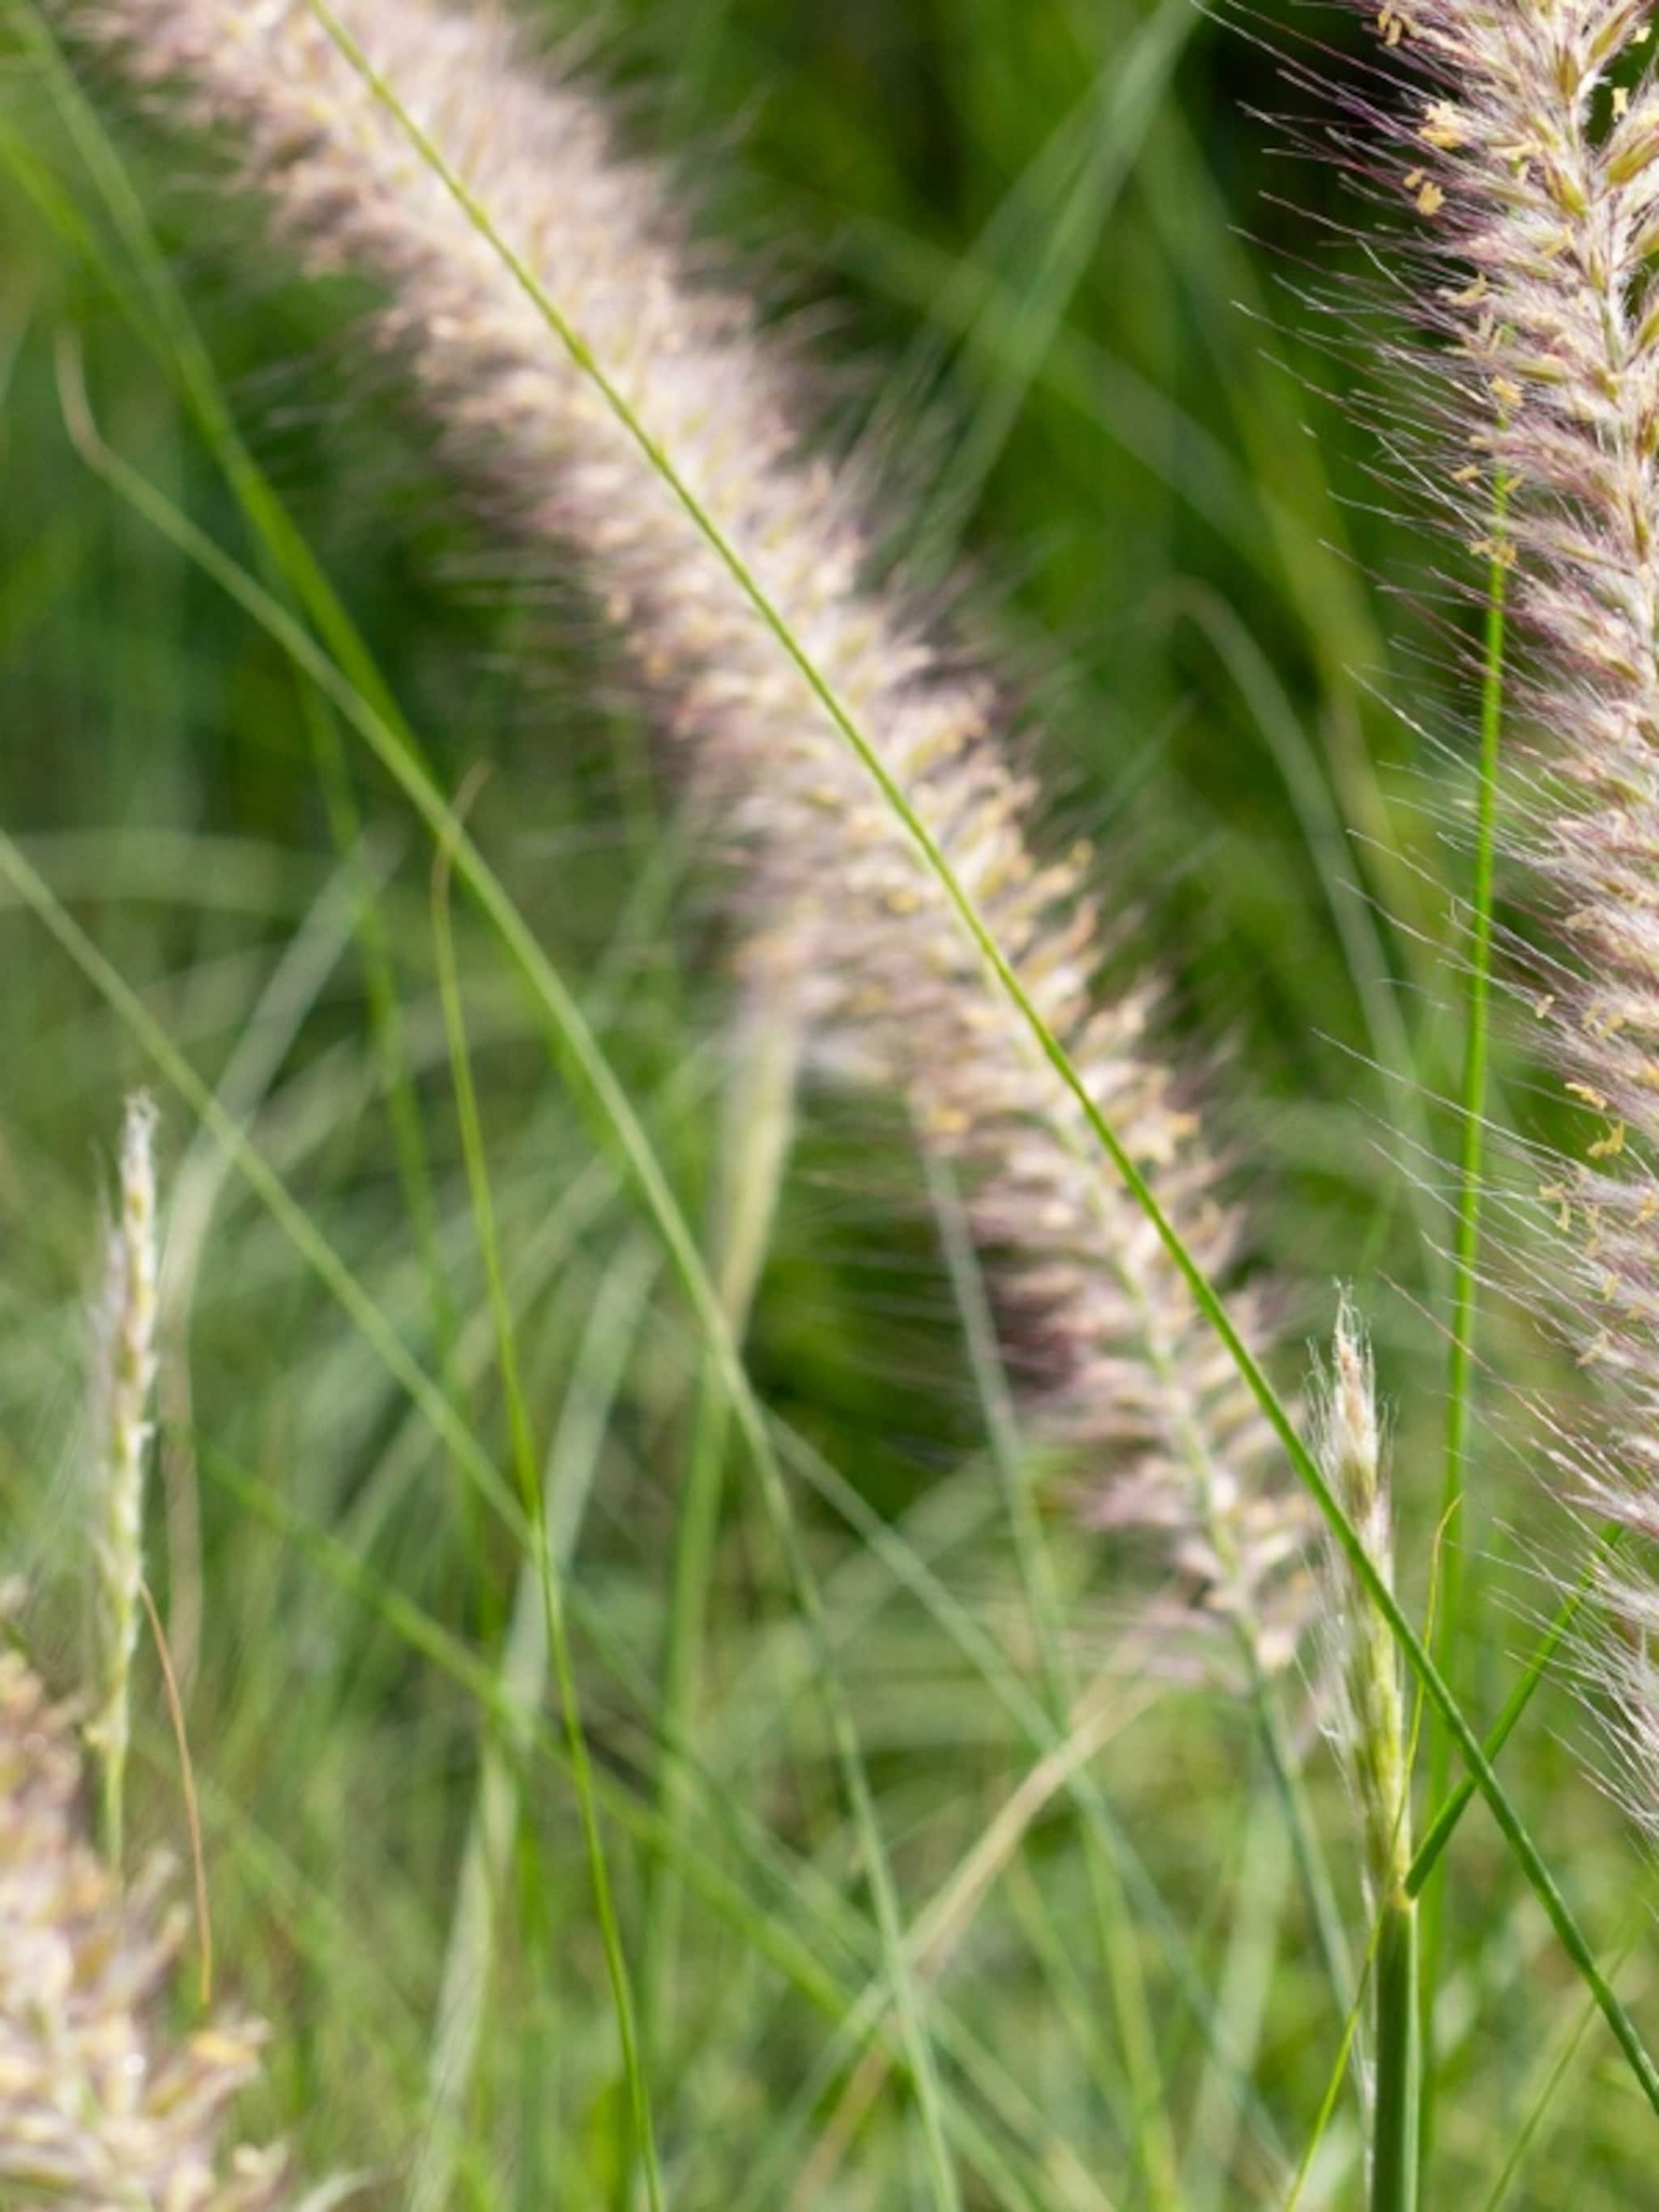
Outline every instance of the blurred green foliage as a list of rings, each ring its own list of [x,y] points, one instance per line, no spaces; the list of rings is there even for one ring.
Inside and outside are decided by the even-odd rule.
[[[575,21],[627,131],[696,180],[708,230],[799,331],[833,436],[867,458],[887,491],[893,555],[995,629],[1028,698],[1059,833],[1094,842],[1129,972],[1153,958],[1169,977],[1171,1044],[1205,1071],[1263,1256],[1291,1285],[1280,1380],[1293,1388],[1345,1275],[1372,1315],[1396,1408],[1408,1585],[1420,1604],[1437,1468],[1471,711],[1453,608],[1410,595],[1432,568],[1306,290],[1364,268],[1377,219],[1334,160],[1314,160],[1260,112],[1287,108],[1321,127],[1274,49],[1311,37],[1356,67],[1369,33],[1356,19],[1281,7],[1218,22],[1179,0],[640,0]],[[367,2202],[397,2203],[419,2164],[445,1947],[518,1571],[516,1547],[480,1508],[453,1456],[148,1059],[131,1020],[25,912],[0,910],[0,1510],[33,1594],[25,1632],[70,1681],[79,1612],[80,1316],[104,1161],[124,1089],[161,1094],[167,1168],[200,1247],[169,1352],[152,1562],[190,1682],[192,1737],[226,1978],[276,2021],[266,2114],[319,2171],[365,2172]],[[257,562],[234,500],[125,301],[141,276],[11,25],[0,112],[0,826],[211,1086],[498,1463],[506,1419],[437,997],[430,850],[424,833],[319,714],[280,651],[76,459],[59,404],[65,346],[76,349],[112,446],[240,562]],[[659,773],[568,582],[494,547],[430,468],[344,289],[299,282],[194,157],[128,120],[115,139],[237,419],[367,638],[443,782],[486,765],[470,820],[550,957],[580,995],[697,1221],[716,1206],[729,998],[707,838]],[[918,1170],[879,1107],[811,1091],[754,1313],[750,1366],[786,1424],[794,1498],[912,1915],[971,1852],[1039,1757],[1023,1731],[1036,1676],[959,1316]],[[836,2017],[873,1971],[870,1911],[773,1538],[730,1452],[690,1799],[665,1852],[686,1891],[650,2080],[671,2202],[680,2208],[925,2203],[913,2110],[900,2072],[835,2055]],[[625,1933],[637,1951],[653,1873],[653,1728],[676,1506],[696,1444],[699,1351],[648,1233],[550,1067],[495,946],[465,903],[453,915],[490,1174],[538,1448],[572,1486],[570,1604]],[[1148,1988],[1190,2207],[1282,2203],[1337,2052],[1275,1799],[1247,1720],[1225,1696],[1113,1674],[1141,1591],[1057,1506],[1046,1525],[1068,1650],[1121,1706],[1093,1764]],[[963,2123],[993,2146],[963,2157],[968,2202],[1101,2209],[1143,2203],[1082,1849],[1087,1814],[1051,1794],[975,1901],[928,2012]],[[489,1976],[483,2058],[460,2119],[455,2203],[489,2209],[627,2202],[626,2103],[589,1891],[550,1705],[479,1972]],[[1485,2200],[1522,2126],[1540,2121],[1507,2203],[1591,2209],[1640,2201],[1650,2124],[1593,2029],[1546,2111],[1540,2093],[1581,1996],[1478,1813],[1455,1847],[1435,2202]],[[1517,1390],[1561,1382],[1515,1316],[1494,1316],[1473,1542],[1485,1562],[1471,1708],[1495,1711],[1540,1557],[1560,1563],[1540,1468],[1508,1443]],[[1620,1824],[1579,1775],[1574,1708],[1543,1698],[1510,1755],[1516,1788],[1598,1941],[1626,1940],[1634,1876]],[[150,1837],[178,1827],[174,1754],[152,1694],[134,1816]],[[1358,2202],[1357,2119],[1342,2098],[1304,2203]],[[1310,1745],[1310,1785],[1334,1879],[1358,1926],[1341,1788]],[[1521,1044],[1505,1044],[1498,1117],[1547,1119]],[[382,959],[401,1041],[390,1054],[372,980]]]

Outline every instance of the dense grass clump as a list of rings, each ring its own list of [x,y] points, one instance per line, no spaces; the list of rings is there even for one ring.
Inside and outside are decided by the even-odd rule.
[[[1186,7],[636,0],[606,16],[451,0],[12,0],[0,140],[4,261],[0,822],[3,1565],[19,1577],[0,1851],[49,1936],[124,2042],[85,2061],[21,2002],[0,2017],[0,2167],[33,2203],[258,2203],[308,2174],[317,2203],[796,2208],[1627,2204],[1645,2185],[1659,2087],[1644,2040],[1644,1881],[1629,1822],[1655,1826],[1650,1537],[1652,478],[1650,91],[1642,10],[1595,0],[1216,23]],[[135,1872],[163,1840],[194,1860],[196,1987]],[[213,2024],[216,1982],[271,2024],[238,2122],[289,2161],[216,2149],[258,2039]],[[155,2157],[104,2171],[142,2118]]]

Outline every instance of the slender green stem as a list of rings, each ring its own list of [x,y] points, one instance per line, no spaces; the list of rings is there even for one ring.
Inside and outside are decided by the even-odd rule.
[[[1464,1057],[1460,1097],[1462,1147],[1448,1369],[1441,1522],[1444,1531],[1439,1625],[1434,1649],[1442,1669],[1453,1678],[1464,1631],[1465,1545],[1459,1517],[1465,1494],[1465,1460],[1471,1415],[1474,1331],[1479,1298],[1479,1261],[1489,1040],[1498,780],[1504,705],[1507,564],[1502,534],[1509,493],[1508,479],[1499,476],[1494,491],[1493,549],[1488,580],[1478,779],[1478,801]]]
[[[428,1287],[438,1370],[452,1395],[456,1392],[455,1369],[459,1324],[442,1256],[438,1209],[421,1109],[410,1067],[402,1007],[386,920],[366,880],[355,909],[354,922],[367,995],[370,1031],[381,1066],[398,1178]],[[364,830],[344,745],[331,708],[313,684],[301,681],[301,699],[327,817],[337,851],[355,876],[362,877],[359,852]],[[266,544],[265,568],[281,580],[271,547]],[[472,1552],[477,1557],[478,1537],[476,1527],[468,1529]]]
[[[125,1760],[106,1753],[100,1759],[99,1838],[103,1858],[118,1880],[122,1880],[125,1850],[124,1821],[124,1795]]]
[[[1414,2212],[1418,2201],[1420,2056],[1418,1996],[1418,1910],[1414,1901],[1401,1893],[1387,1900],[1382,1907],[1376,1964],[1376,2076],[1370,2212]]]
[[[1488,1070],[1498,780],[1503,720],[1508,562],[1504,530],[1510,485],[1501,471],[1494,484],[1486,615],[1476,827],[1463,1068],[1460,1091],[1461,1152],[1446,1387],[1443,1468],[1438,1525],[1443,1532],[1441,1601],[1433,1648],[1437,1663],[1455,1692],[1467,1629],[1466,1461],[1472,1410]],[[1444,1933],[1444,1875],[1430,1880],[1423,1900],[1421,1977],[1422,2033],[1428,2059],[1421,2136],[1425,2160],[1431,2142],[1434,2094],[1432,2018]],[[1431,1727],[1429,1750],[1431,1796],[1437,1805],[1444,1799],[1450,1779],[1451,1738],[1437,1719]]]

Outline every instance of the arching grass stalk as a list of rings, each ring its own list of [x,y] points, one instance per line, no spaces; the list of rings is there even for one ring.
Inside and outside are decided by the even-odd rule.
[[[1576,1969],[1586,1978],[1645,2096],[1659,2113],[1659,2075],[1629,2015],[1602,1974],[1574,1916],[1436,1663],[1364,1549],[1364,1542],[1297,1432],[1296,1424],[1116,1130],[1108,1121],[985,921],[979,908],[879,751],[823,676],[778,608],[630,403],[466,185],[324,0],[307,0],[307,5],[485,241],[715,555],[813,699],[851,746],[1024,1025],[1039,1055],[1069,1092],[1090,1134],[1139,1207],[1289,1457],[1291,1464],[1468,1763],[1503,1833]]]

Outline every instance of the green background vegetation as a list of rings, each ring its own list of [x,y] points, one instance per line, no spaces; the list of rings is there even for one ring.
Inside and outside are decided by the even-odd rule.
[[[35,916],[0,893],[0,1512],[48,1672],[73,1683],[84,1566],[79,1487],[83,1296],[123,1088],[154,1085],[164,1108],[164,1172],[200,1236],[188,1321],[170,1347],[151,1573],[189,1674],[191,1725],[223,1983],[276,2023],[270,2077],[248,2124],[289,2132],[313,2173],[361,2171],[385,2203],[417,2166],[459,1869],[489,1744],[519,1778],[492,1931],[477,1949],[483,2055],[460,2118],[453,2201],[470,2207],[623,2204],[635,2187],[624,2073],[556,1705],[528,1751],[487,1724],[521,1560],[433,1427],[146,1052],[142,1015],[226,1107],[497,1468],[507,1467],[509,1417],[439,997],[450,927],[531,1431],[571,1547],[566,1598],[609,1867],[635,1964],[656,1957],[659,2002],[647,2008],[649,2087],[670,2202],[679,2207],[895,2207],[930,2202],[902,2065],[863,2063],[836,2031],[878,1971],[872,1907],[825,1730],[815,1663],[744,1456],[711,1413],[698,1334],[487,928],[463,898],[444,923],[427,833],[269,637],[82,464],[59,398],[67,339],[115,449],[239,562],[259,556],[179,395],[175,347],[147,343],[134,241],[116,228],[11,10],[0,126],[0,824],[119,975],[131,1002],[113,1004]],[[1364,267],[1377,210],[1255,110],[1319,105],[1262,50],[1312,35],[1337,76],[1364,52],[1359,23],[1273,3],[1246,26],[1217,23],[1178,0],[639,0],[606,12],[591,67],[626,90],[626,132],[696,179],[732,258],[810,347],[830,434],[872,455],[896,550],[926,580],[967,573],[1023,677],[1058,835],[1087,834],[1115,908],[1125,974],[1153,960],[1170,980],[1170,1048],[1191,1055],[1264,1261],[1287,1285],[1279,1381],[1292,1389],[1352,1277],[1395,1412],[1405,1589],[1423,1604],[1438,1481],[1474,624],[1445,586],[1470,567],[1384,474],[1359,414],[1410,422],[1420,390],[1374,371],[1369,392],[1305,293]],[[1181,2203],[1280,2204],[1312,2130],[1341,2033],[1289,1859],[1279,1802],[1247,1713],[1133,1657],[1145,1568],[1077,1531],[1053,1482],[1041,1494],[1060,1650],[1079,1689],[1105,1701],[1091,1790],[1038,1793],[1043,1663],[931,1194],[890,1116],[814,1081],[757,1290],[750,1346],[908,1920],[990,1836],[994,1871],[922,1974],[969,2203],[1054,2209],[1152,2202],[1158,2125],[1126,2089],[1085,1834],[1104,1838],[1127,1900]],[[681,808],[568,580],[494,546],[429,470],[393,365],[365,358],[346,287],[299,283],[228,203],[206,159],[118,132],[125,163],[238,422],[360,625],[446,787],[485,767],[468,819],[623,1077],[686,1213],[721,1243],[723,1123],[743,1106],[708,827]],[[1583,2000],[1477,1808],[1452,1854],[1432,2202],[1479,2205],[1536,2122],[1505,2202],[1553,2208],[1639,2202],[1652,2167],[1651,2118],[1594,2027],[1547,2109],[1542,2093]],[[1471,1541],[1478,1630],[1462,1686],[1484,1720],[1570,1553],[1519,1393],[1572,1389],[1534,1333],[1507,1310],[1490,1316]],[[1638,1936],[1641,1865],[1615,1812],[1580,1778],[1585,1721],[1565,1692],[1548,1692],[1504,1769],[1604,1952]],[[688,1760],[663,1826],[653,1828],[661,1677],[680,1503],[699,1454],[725,1467]],[[146,1656],[132,1823],[142,1841],[179,1833],[176,1761]],[[1352,1820],[1310,1726],[1309,1777],[1336,1888],[1363,1948]],[[1553,1126],[1526,1038],[1503,1037],[1498,1121],[1533,1135]],[[1304,2203],[1358,2202],[1357,2111],[1338,2100]]]

